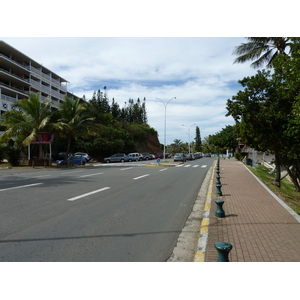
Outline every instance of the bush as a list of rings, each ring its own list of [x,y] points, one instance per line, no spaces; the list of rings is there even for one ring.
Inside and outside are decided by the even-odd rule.
[[[234,155],[235,159],[239,160],[240,162],[242,160],[242,156],[239,152],[235,152]]]

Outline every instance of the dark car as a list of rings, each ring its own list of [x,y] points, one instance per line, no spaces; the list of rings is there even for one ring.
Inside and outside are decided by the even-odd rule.
[[[132,161],[132,158],[131,158],[125,154],[121,153],[117,154],[113,154],[112,156],[104,158],[104,162],[106,163],[115,162],[125,162]]]
[[[61,152],[57,154],[53,154],[52,156],[52,160],[58,161],[56,160],[62,160],[66,159],[67,155],[67,152]],[[73,154],[69,153],[69,157],[70,156]]]
[[[194,160],[195,158],[193,154],[191,153],[187,154],[186,155],[186,160]]]

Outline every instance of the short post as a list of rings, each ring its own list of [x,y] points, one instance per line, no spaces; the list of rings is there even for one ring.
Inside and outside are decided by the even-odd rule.
[[[216,183],[216,194],[220,196],[222,196],[222,191],[221,190],[222,184],[220,183]]]
[[[221,178],[219,174],[220,173],[217,173],[216,177],[217,181],[216,179],[216,184],[221,184],[220,179]]]
[[[217,262],[229,262],[229,258],[228,257],[229,253],[232,248],[232,245],[229,243],[221,241],[217,242],[215,242],[214,246],[218,252],[218,257]]]
[[[224,201],[222,200],[215,200],[216,205],[217,205],[215,213],[215,217],[219,218],[223,218],[225,217],[225,213],[222,207],[224,203]]]

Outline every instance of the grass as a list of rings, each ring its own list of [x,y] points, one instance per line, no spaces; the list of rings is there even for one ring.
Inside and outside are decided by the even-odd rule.
[[[300,193],[296,191],[294,185],[286,178],[282,179],[281,182],[281,186],[280,188],[274,185],[273,183],[274,177],[275,179],[275,174],[269,174],[270,170],[262,165],[258,165],[258,167],[256,168],[247,166],[252,173],[254,173],[257,177],[261,179],[264,184],[273,192],[288,205],[298,214],[300,215]]]

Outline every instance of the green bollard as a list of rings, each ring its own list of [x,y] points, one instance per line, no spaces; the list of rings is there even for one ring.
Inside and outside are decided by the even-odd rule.
[[[217,262],[229,262],[228,256],[231,249],[232,249],[232,245],[229,243],[221,241],[217,242],[215,242],[214,246],[218,252],[218,257]]]
[[[215,213],[215,217],[219,218],[223,218],[225,217],[225,213],[222,207],[224,203],[224,201],[222,200],[215,200],[215,202],[217,206]]]
[[[222,196],[222,191],[221,190],[222,184],[220,183],[216,183],[216,194],[220,196]]]
[[[216,184],[221,184],[220,179],[221,178],[219,174],[220,173],[217,173],[216,177],[217,181],[216,179]]]

